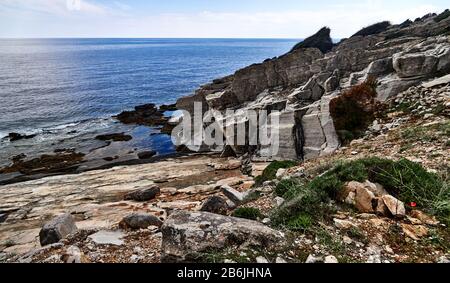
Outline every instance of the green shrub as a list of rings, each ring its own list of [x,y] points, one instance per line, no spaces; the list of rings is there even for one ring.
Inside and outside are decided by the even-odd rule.
[[[298,217],[292,219],[287,222],[287,228],[294,231],[300,231],[304,232],[308,230],[311,226],[313,224],[313,220],[311,216],[306,214],[301,214],[297,216]]]
[[[272,223],[277,226],[292,227],[292,223],[297,222],[299,217],[305,218],[307,216],[311,217],[311,221],[315,221],[320,219],[330,211],[326,204],[329,199],[327,194],[322,191],[313,189],[309,185],[299,186],[296,187],[296,195],[294,196],[272,212],[271,217]]]
[[[242,208],[238,208],[233,212],[232,216],[234,217],[247,219],[252,220],[256,220],[261,217],[262,217],[262,213],[257,208],[245,207],[240,207]]]
[[[267,181],[274,180],[279,169],[287,169],[298,165],[298,162],[294,161],[274,161],[263,171],[262,175],[255,178],[256,184],[260,185]]]
[[[422,209],[439,217],[445,221],[450,221],[450,190],[448,182],[444,182],[437,174],[431,173],[418,164],[405,159],[395,161],[379,158],[366,158],[358,160],[340,163],[330,170],[314,179],[306,185],[299,180],[288,180],[282,181],[275,191],[279,195],[283,195],[288,201],[274,211],[271,216],[273,223],[289,228],[295,227],[294,223],[301,222],[298,219],[306,215],[310,216],[312,221],[320,220],[330,213],[330,208],[326,204],[330,199],[334,199],[346,182],[353,181],[363,182],[367,180],[380,184],[391,194],[406,203],[415,202]]]
[[[299,192],[299,191],[303,185],[304,186],[303,182],[301,180],[292,178],[293,179],[288,179],[280,181],[280,182],[276,187],[274,191],[276,195],[283,198],[287,200],[289,200],[296,196]]]

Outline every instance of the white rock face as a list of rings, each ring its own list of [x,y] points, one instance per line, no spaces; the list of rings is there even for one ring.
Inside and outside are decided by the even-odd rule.
[[[244,219],[230,217],[204,212],[197,212],[177,211],[170,215],[162,227],[162,262],[186,261],[190,258],[208,250],[215,249],[230,248],[230,243],[253,244],[262,247],[268,247],[280,242],[283,238],[282,234],[258,222]]]

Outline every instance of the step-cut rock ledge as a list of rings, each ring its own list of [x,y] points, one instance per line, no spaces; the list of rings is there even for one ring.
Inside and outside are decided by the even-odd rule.
[[[297,45],[285,55],[243,68],[232,75],[218,79],[200,88],[191,96],[180,98],[177,103],[177,108],[193,113],[195,101],[202,103],[204,112],[208,110],[216,110],[224,116],[227,109],[282,111],[279,114],[280,150],[274,154],[270,148],[259,146],[255,156],[264,156],[274,160],[287,159],[295,159],[306,160],[334,153],[341,146],[329,110],[330,101],[347,89],[363,82],[370,77],[377,80],[377,99],[383,101],[411,87],[434,78],[448,74],[450,70],[450,17],[445,12],[440,15],[429,14],[413,22],[407,21],[400,25],[394,25],[384,22],[365,28],[351,37],[333,45],[328,28],[323,28],[316,34]],[[226,150],[233,149],[238,156],[254,150],[246,147],[236,147],[231,144]],[[207,150],[215,151],[214,146]]]

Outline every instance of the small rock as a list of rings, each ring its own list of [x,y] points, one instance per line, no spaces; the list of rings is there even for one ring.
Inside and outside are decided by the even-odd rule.
[[[419,225],[403,224],[401,225],[404,233],[410,238],[417,241],[424,237],[428,235],[429,231],[425,226]]]
[[[334,219],[334,223],[335,225],[338,229],[342,229],[346,230],[356,226],[355,224],[351,222],[346,220]]]
[[[95,139],[103,141],[112,141],[117,142],[124,141],[128,141],[132,140],[132,136],[124,134],[125,133],[116,133],[114,134],[109,134],[96,136]]]
[[[390,195],[384,195],[382,198],[385,204],[393,216],[403,216],[406,214],[406,210],[403,202]]]
[[[278,264],[285,264],[288,262],[286,260],[280,257],[277,257],[275,262]]]
[[[52,244],[57,243],[62,239],[66,237],[71,234],[76,233],[77,229],[74,219],[71,214],[64,214],[55,218],[49,222],[44,225],[39,234],[41,246],[44,246]]]
[[[287,169],[285,169],[281,168],[280,170],[279,168],[276,174],[276,178],[280,180],[281,179],[283,178],[287,171]]]
[[[133,263],[139,263],[139,261],[143,258],[137,255],[132,255],[130,258],[130,262]]]
[[[385,251],[390,254],[394,254],[394,252],[390,246],[388,245],[386,246],[385,247]]]
[[[305,263],[309,264],[314,263],[319,263],[323,262],[323,258],[319,257],[316,257],[311,254],[310,254],[307,259]]]
[[[224,215],[226,214],[228,210],[228,206],[226,200],[219,196],[211,196],[204,202],[200,210],[201,211]]]
[[[437,263],[442,264],[448,264],[450,263],[450,259],[448,257],[444,256],[443,256],[439,258]]]
[[[415,218],[418,219],[424,223],[431,226],[435,226],[439,224],[439,221],[433,216],[428,215],[425,213],[419,210],[415,210],[411,211],[410,215]]]
[[[267,259],[261,256],[260,256],[256,258],[256,262],[259,264],[265,264],[269,263]]]
[[[163,223],[159,218],[153,215],[149,214],[139,214],[135,213],[127,216],[120,222],[119,226],[125,229],[127,228],[134,229],[145,229],[151,226],[162,227]]]
[[[138,153],[138,158],[142,160],[149,159],[155,156],[158,153],[155,151],[145,151]]]
[[[276,197],[274,200],[276,204],[277,207],[280,207],[285,201],[285,199],[281,197]]]
[[[127,200],[132,200],[140,202],[148,201],[154,199],[159,193],[160,195],[160,189],[157,185],[153,185],[148,188],[145,188],[134,191],[129,193],[125,195],[124,199]]]
[[[271,221],[271,219],[269,218],[264,218],[262,221],[263,224],[268,225]]]
[[[95,244],[102,245],[109,245],[120,246],[124,244],[124,241],[121,239],[125,236],[122,232],[118,231],[107,231],[103,230],[89,236],[88,238],[92,240]]]
[[[329,264],[335,264],[339,263],[339,262],[335,256],[330,255],[330,256],[325,257],[324,262],[324,263]]]
[[[243,202],[245,198],[245,194],[238,191],[229,186],[225,185],[224,184],[221,188],[222,193],[227,197],[233,202],[236,204],[239,204]]]
[[[214,169],[219,171],[234,170],[239,169],[241,166],[241,162],[240,160],[232,159],[233,160],[229,160],[224,163],[218,163],[210,164],[211,167],[214,167]]]
[[[65,263],[85,263],[84,256],[80,249],[76,246],[70,246],[66,251],[61,257],[61,260]]]
[[[232,260],[228,259],[225,259],[224,262],[226,264],[235,264],[236,262]]]
[[[346,236],[344,236],[343,239],[344,244],[349,245],[353,243],[353,241],[350,237]]]

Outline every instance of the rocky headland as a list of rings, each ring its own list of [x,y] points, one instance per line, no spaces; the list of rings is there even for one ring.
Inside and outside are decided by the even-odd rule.
[[[216,80],[177,102],[176,109],[194,112],[194,102],[202,103],[204,112],[212,109],[226,117],[226,109],[265,110],[280,117],[280,151],[272,153],[267,146],[236,146],[228,143],[225,151],[210,147],[201,147],[206,153],[166,159],[155,163],[119,166],[72,175],[54,176],[0,187],[0,262],[144,262],[240,262],[351,263],[450,262],[450,190],[448,181],[450,153],[450,14],[448,10],[439,15],[432,14],[398,25],[382,22],[366,28],[336,44],[331,41],[329,28],[324,28],[292,49],[289,53],[243,69],[230,76]],[[163,126],[169,123],[152,104],[118,116],[126,123],[139,123]],[[130,138],[120,134],[98,138],[107,141]],[[14,164],[25,166],[18,156]],[[172,128],[180,121],[171,121]]]

